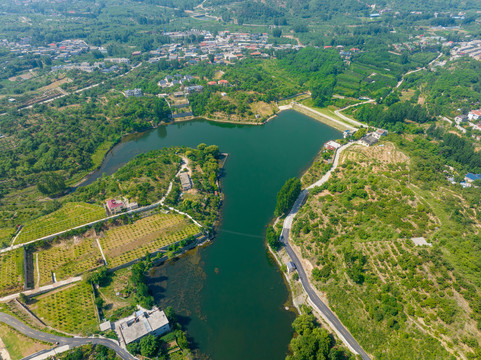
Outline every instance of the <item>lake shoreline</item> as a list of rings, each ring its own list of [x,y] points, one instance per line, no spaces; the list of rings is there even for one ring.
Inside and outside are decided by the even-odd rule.
[[[200,120],[213,122],[246,126],[262,126],[274,119],[283,112],[287,110],[292,110],[307,116],[328,126],[337,130],[340,130],[333,126],[326,121],[323,121],[312,116],[298,111],[291,106],[293,105],[285,105],[283,106],[279,106],[279,111],[261,123],[247,122],[243,122],[228,120],[211,119],[206,117],[194,117],[183,120],[175,120],[171,122],[163,122],[160,124],[138,131],[127,133],[121,136],[109,149],[105,154],[101,163],[94,169],[90,169],[88,173],[81,178],[76,184],[72,186],[75,189],[79,187],[84,183],[89,180],[89,178],[99,170],[100,170],[105,161],[117,145],[125,142],[126,138],[144,133],[158,128],[164,126],[172,125],[178,123],[185,123]]]

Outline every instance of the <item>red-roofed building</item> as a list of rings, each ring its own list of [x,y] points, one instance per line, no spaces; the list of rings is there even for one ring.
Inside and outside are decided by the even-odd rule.
[[[207,84],[207,85],[212,86],[217,85],[217,82],[215,81],[209,81]]]
[[[226,85],[230,83],[226,80],[219,80],[218,83],[220,85]]]
[[[335,150],[342,146],[338,143],[334,141],[329,141],[325,143],[324,146],[327,150]]]
[[[260,56],[261,54],[261,52],[258,51],[250,53],[251,56]]]
[[[66,48],[66,46],[60,46],[59,49],[61,50],[65,50]]]
[[[107,208],[111,214],[116,214],[121,212],[125,207],[123,202],[119,200],[113,199],[107,200]]]
[[[50,45],[49,43],[49,47],[54,48],[58,47],[57,46],[55,43],[51,43]]]
[[[332,48],[332,46],[324,46],[324,49],[328,49]]]

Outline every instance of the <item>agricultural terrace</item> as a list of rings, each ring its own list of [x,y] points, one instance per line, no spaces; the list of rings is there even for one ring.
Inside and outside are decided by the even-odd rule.
[[[115,267],[120,265],[145,256],[146,252],[153,253],[163,247],[185,239],[200,232],[199,228],[183,216],[175,214],[165,214],[161,213],[137,221],[133,224],[117,227],[107,231],[99,240],[102,248],[107,259],[108,267]]]
[[[81,274],[104,264],[96,239],[90,238],[76,238],[51,246],[49,249],[42,249],[34,254],[34,263],[36,260],[36,256],[38,256],[38,265],[37,276],[39,276],[39,285],[42,286],[52,282],[52,273],[54,273],[57,281]],[[38,277],[34,279],[37,281]]]
[[[9,227],[7,228],[0,228],[0,247],[7,246],[9,245],[14,233],[15,233],[15,228],[11,228]]]
[[[102,206],[83,203],[65,203],[60,209],[50,214],[41,217],[27,223],[16,240],[15,244],[19,244],[24,243],[53,234],[97,220],[104,218],[106,215],[104,208]]]
[[[30,310],[46,324],[61,331],[73,334],[89,335],[96,331],[98,324],[91,285],[84,282],[79,282],[66,288],[57,290],[34,298],[31,305],[29,305]]]
[[[470,231],[474,242],[477,224],[475,214],[469,207],[467,200],[442,185],[421,188],[418,179],[426,165],[419,166],[421,160],[410,152],[410,145],[400,149],[399,144],[384,142],[379,146],[370,147],[352,146],[343,153],[340,164],[330,180],[321,187],[314,189],[306,204],[302,207],[293,225],[292,238],[305,261],[311,261],[306,266],[312,269],[312,278],[316,287],[326,295],[331,307],[363,347],[376,358],[425,359],[459,357],[477,349],[481,329],[478,315],[480,291],[469,279],[464,268],[466,255],[459,260],[461,233]],[[434,247],[416,247],[410,238],[423,236]],[[441,240],[445,244],[442,252],[438,246]],[[470,236],[463,236],[463,241],[470,242]],[[476,251],[475,246],[470,246],[471,251]],[[473,258],[470,263],[475,264],[477,260]],[[425,163],[433,163],[432,158]]]
[[[2,296],[20,291],[23,289],[24,283],[23,272],[24,250],[21,248],[13,251],[9,251],[0,255],[0,295]]]

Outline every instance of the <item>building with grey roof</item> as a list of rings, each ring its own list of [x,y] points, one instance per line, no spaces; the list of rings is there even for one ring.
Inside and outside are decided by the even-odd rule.
[[[142,309],[136,312],[130,317],[125,319],[125,321],[120,323],[118,334],[120,332],[121,341],[125,346],[133,342],[138,341],[145,336],[152,334],[158,336],[162,335],[170,330],[170,324],[164,312],[155,307],[149,311]]]
[[[184,172],[185,173],[181,173],[179,176],[183,190],[184,191],[190,190],[193,187],[191,178],[190,178],[189,174]]]

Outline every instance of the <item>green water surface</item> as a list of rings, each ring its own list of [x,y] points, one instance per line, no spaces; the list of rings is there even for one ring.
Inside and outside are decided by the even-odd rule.
[[[103,173],[110,174],[137,154],[154,149],[176,145],[195,146],[202,143],[219,145],[220,151],[229,154],[222,183],[225,200],[221,210],[222,220],[216,237],[212,244],[195,250],[183,257],[154,269],[149,280],[151,289],[160,308],[171,305],[178,313],[201,357],[217,360],[284,360],[292,333],[291,326],[295,314],[285,309],[289,294],[278,267],[268,255],[263,239],[266,227],[272,217],[277,192],[288,178],[300,175],[312,162],[324,142],[341,137],[340,132],[297,112],[286,111],[264,126],[245,126],[199,121],[170,125],[133,136],[116,146],[106,159],[100,170],[89,179],[88,184]]]

